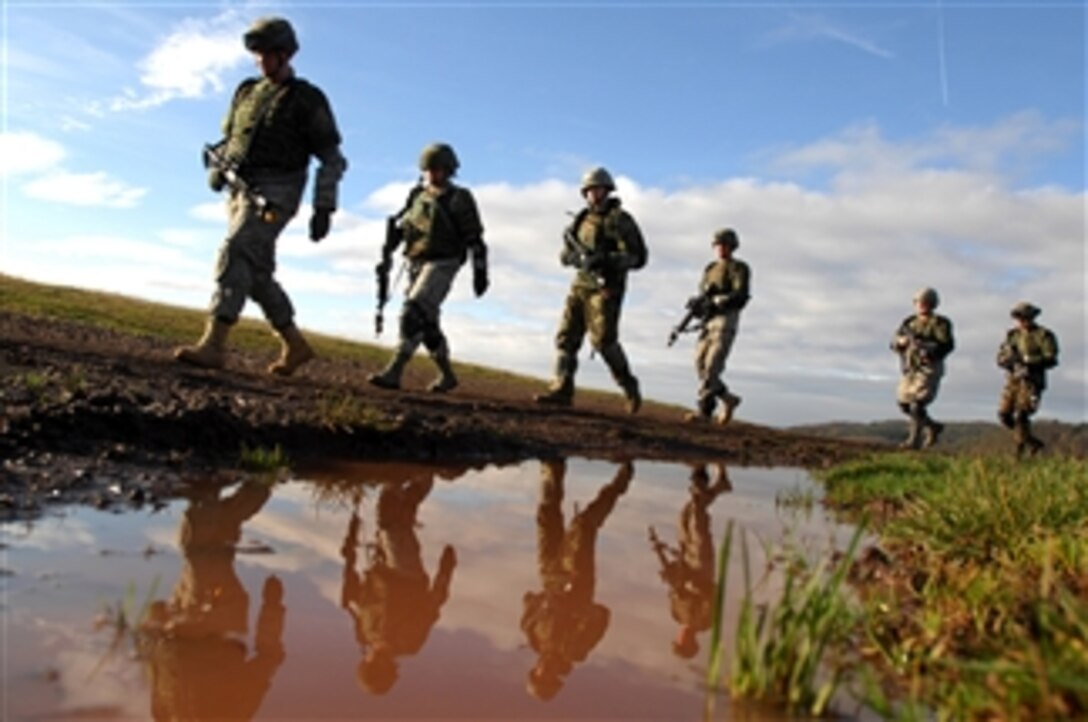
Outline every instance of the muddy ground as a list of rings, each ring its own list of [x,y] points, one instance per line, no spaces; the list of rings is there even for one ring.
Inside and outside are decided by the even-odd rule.
[[[384,458],[450,461],[510,461],[549,456],[578,456],[613,459],[712,460],[741,465],[823,466],[870,449],[858,444],[794,434],[735,421],[727,427],[685,425],[678,409],[650,404],[634,418],[624,413],[621,397],[579,398],[571,409],[548,409],[533,404],[523,383],[487,377],[472,378],[448,396],[419,390],[392,392],[369,388],[364,377],[374,369],[353,361],[318,358],[289,379],[268,376],[263,368],[271,359],[235,351],[225,371],[204,371],[175,363],[168,342],[153,338],[124,335],[74,323],[0,313],[0,519],[33,518],[49,503],[88,503],[107,508],[159,503],[177,494],[188,479],[238,468],[242,448],[281,448],[294,465],[333,459]],[[422,390],[432,372],[424,363],[410,369],[404,386]]]

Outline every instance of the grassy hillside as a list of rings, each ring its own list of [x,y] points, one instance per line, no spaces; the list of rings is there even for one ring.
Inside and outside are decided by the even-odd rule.
[[[951,451],[975,454],[1008,453],[1013,447],[1009,432],[996,423],[976,421],[972,422],[946,422],[946,429],[941,438],[941,447]],[[906,436],[906,421],[887,420],[866,423],[836,422],[792,427],[788,430],[829,438],[859,440],[896,445]],[[1084,458],[1088,456],[1088,423],[1072,424],[1046,419],[1033,423],[1036,434],[1045,441],[1052,452]]]
[[[120,295],[38,283],[0,274],[0,311],[72,322],[161,341],[171,345],[192,342],[198,338],[207,316],[204,311],[142,300]],[[307,338],[320,357],[355,362],[375,369],[389,359],[389,348],[306,331]],[[503,386],[504,396],[526,398],[543,389],[544,380],[474,364],[454,363],[462,382]],[[230,336],[231,348],[273,355],[280,345],[264,321],[242,318]],[[579,398],[602,399],[617,397],[616,393],[579,389]],[[388,309],[386,334],[392,339],[396,333],[394,309]],[[649,402],[647,406],[679,412],[679,407]],[[412,366],[428,366],[430,362],[418,356]]]

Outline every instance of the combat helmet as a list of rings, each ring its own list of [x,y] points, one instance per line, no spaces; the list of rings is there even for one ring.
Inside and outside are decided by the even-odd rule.
[[[284,18],[272,16],[257,19],[243,37],[245,47],[252,52],[280,51],[293,55],[299,48],[295,33],[290,23]]]
[[[913,299],[915,303],[920,302],[930,309],[936,309],[939,304],[939,296],[936,290],[930,287],[923,287],[914,294]]]
[[[1011,309],[1010,316],[1015,319],[1021,319],[1029,321],[1033,320],[1041,313],[1041,309],[1026,301],[1021,301]]]
[[[455,174],[459,167],[459,161],[456,154],[451,146],[445,143],[431,143],[422,150],[418,164],[421,171],[436,167],[445,167],[451,176]]]
[[[730,228],[722,228],[714,233],[712,243],[712,245],[725,245],[732,250],[736,250],[739,246],[739,239],[734,229]]]
[[[615,183],[610,173],[604,167],[595,167],[585,172],[581,181],[581,192],[584,194],[586,190],[592,187],[603,187],[611,192],[615,190]]]

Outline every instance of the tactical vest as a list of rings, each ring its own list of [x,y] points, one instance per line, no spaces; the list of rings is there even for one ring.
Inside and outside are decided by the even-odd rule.
[[[905,361],[906,367],[914,371],[930,365],[929,361],[940,363],[954,348],[951,323],[946,317],[938,315],[931,315],[927,318],[920,315],[914,314],[905,319],[900,326],[899,333],[905,335],[911,335],[931,346],[932,350],[928,358],[921,353],[921,349],[917,348],[912,344],[908,349]]]
[[[292,78],[279,85],[263,78],[246,80],[238,88],[222,128],[227,139],[226,154],[239,163],[243,171],[252,169],[294,172],[305,169],[311,155],[324,148],[339,144],[340,138],[323,93],[302,79]]]
[[[737,258],[717,260],[707,265],[700,288],[701,293],[737,295],[736,303],[726,310],[741,309],[746,305],[748,299],[749,271],[747,264]]]
[[[418,186],[411,191],[401,222],[405,245],[405,255],[414,260],[426,261],[456,258],[463,262],[466,257],[469,242],[479,236],[479,228],[467,228],[470,216],[475,218],[475,202],[466,189],[451,184],[437,196]]]

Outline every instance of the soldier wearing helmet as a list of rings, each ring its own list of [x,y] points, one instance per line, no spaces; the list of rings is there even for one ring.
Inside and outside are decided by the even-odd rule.
[[[619,339],[619,321],[629,271],[642,268],[647,262],[647,248],[640,230],[632,216],[621,208],[620,200],[610,194],[616,189],[612,177],[606,169],[598,167],[585,172],[581,182],[581,192],[587,203],[564,233],[564,245],[560,257],[561,264],[575,268],[575,275],[566,300],[556,339],[557,353],[554,379],[548,391],[534,396],[537,403],[568,406],[573,402],[577,355],[587,331],[593,348],[604,359],[613,377],[626,396],[628,413],[636,413],[642,404],[638,380],[632,373]]]
[[[1034,455],[1043,449],[1044,443],[1032,434],[1030,418],[1038,409],[1042,394],[1046,387],[1046,371],[1058,365],[1058,342],[1054,332],[1034,322],[1042,310],[1027,302],[1019,302],[1011,311],[1010,315],[1015,321],[1015,326],[1007,331],[1005,340],[998,349],[997,364],[1006,371],[1006,382],[998,405],[998,417],[1002,424],[1013,432],[1018,457],[1026,453]]]
[[[738,330],[740,313],[750,299],[750,269],[745,262],[732,256],[740,244],[736,232],[729,227],[716,231],[711,242],[718,258],[706,266],[699,288],[699,294],[689,301],[689,305],[702,322],[695,351],[695,368],[700,382],[696,410],[685,417],[689,421],[703,421],[711,419],[718,401],[723,405],[717,420],[722,425],[728,424],[742,398],[731,393],[721,377]]]
[[[916,312],[901,323],[891,343],[891,349],[900,355],[901,375],[897,396],[900,409],[909,417],[909,433],[901,448],[927,448],[935,444],[945,426],[929,417],[927,407],[935,400],[944,371],[944,360],[954,349],[952,324],[948,318],[934,313],[940,301],[936,290],[927,287],[919,290],[913,299]]]
[[[382,371],[367,377],[370,383],[380,388],[399,389],[404,369],[421,342],[438,368],[439,376],[429,385],[429,390],[440,393],[448,392],[459,385],[451,364],[448,341],[440,326],[441,305],[451,289],[455,277],[471,252],[474,272],[473,285],[476,296],[482,296],[488,288],[487,249],[483,239],[483,228],[473,195],[469,190],[451,182],[459,167],[459,161],[452,147],[445,143],[433,143],[423,148],[419,163],[423,178],[409,193],[405,206],[393,219],[394,232],[386,239],[382,264],[387,268],[393,252],[402,244],[407,262],[409,283],[399,322],[399,344],[392,358]]]
[[[248,297],[256,301],[282,342],[280,357],[267,368],[273,374],[288,376],[315,355],[295,324],[292,303],[274,276],[277,237],[300,208],[311,156],[318,160],[308,234],[315,243],[327,235],[337,203],[337,188],[348,163],[339,150],[341,139],[327,97],[315,86],[295,76],[291,61],[299,45],[289,21],[274,17],[260,19],[242,36],[245,47],[253,53],[261,76],[245,80],[238,86],[223,124],[224,138],[205,153],[210,186],[217,192],[229,186],[229,228],[218,255],[215,291],[204,335],[197,344],[176,349],[174,357],[183,362],[216,369],[225,364],[227,338]]]

